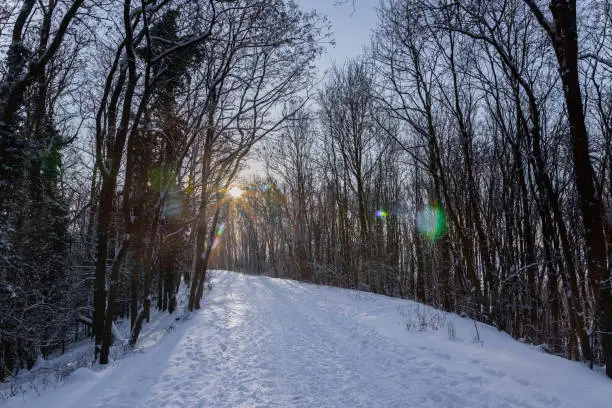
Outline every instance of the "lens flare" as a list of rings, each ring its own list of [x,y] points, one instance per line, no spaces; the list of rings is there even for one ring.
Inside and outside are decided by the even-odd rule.
[[[185,194],[187,195],[191,195],[194,191],[195,189],[193,183],[193,178],[190,176],[189,176],[186,188],[185,189]]]
[[[221,240],[219,236],[216,236],[213,242],[212,249],[212,250],[216,249],[216,248],[220,243]]]
[[[162,167],[155,167],[157,168],[150,169],[148,173],[148,185],[154,189],[158,191],[164,190],[168,184],[172,185],[172,184],[176,183],[176,175],[174,171],[170,169]]]
[[[389,213],[387,211],[380,209],[378,210],[377,210],[375,214],[377,218],[384,218],[388,217]]]
[[[236,186],[230,188],[228,192],[229,195],[233,198],[238,198],[242,196],[244,192],[240,187]]]
[[[433,240],[436,240],[442,237],[446,232],[446,216],[440,208],[436,207],[427,207],[417,213],[416,224],[419,231],[424,235]]]
[[[219,245],[221,241],[221,237],[223,233],[225,228],[225,224],[223,223],[221,223],[218,228],[215,238],[213,242],[212,248],[213,250]]]
[[[180,216],[183,210],[183,203],[179,194],[175,191],[169,191],[164,203],[163,211],[164,217],[169,218],[175,218]]]

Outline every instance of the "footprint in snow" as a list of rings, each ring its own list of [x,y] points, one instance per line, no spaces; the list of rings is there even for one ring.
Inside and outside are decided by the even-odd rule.
[[[512,377],[513,380],[517,383],[523,386],[528,386],[532,383],[527,379],[525,379],[516,377]]]
[[[505,373],[502,373],[504,372],[488,367],[486,367],[482,370],[489,374],[499,378],[501,378],[505,377]]]

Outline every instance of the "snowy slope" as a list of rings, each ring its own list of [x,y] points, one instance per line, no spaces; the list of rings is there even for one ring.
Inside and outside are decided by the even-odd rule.
[[[475,342],[474,322],[451,315],[447,315],[408,301],[357,292],[226,272],[214,272],[214,290],[207,294],[204,309],[166,335],[159,343],[129,357],[99,373],[79,368],[60,389],[32,400],[11,399],[5,406],[38,408],[139,407],[419,407],[572,408],[612,406],[612,381],[580,364],[545,354],[533,347],[522,344],[490,327],[478,325],[481,343]],[[440,329],[418,331],[418,315]],[[456,330],[456,338],[450,340],[448,325]],[[416,329],[407,331],[406,322]]]

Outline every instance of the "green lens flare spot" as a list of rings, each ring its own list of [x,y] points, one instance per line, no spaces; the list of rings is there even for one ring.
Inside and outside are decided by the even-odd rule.
[[[437,207],[427,207],[417,213],[416,224],[419,231],[432,240],[436,240],[442,237],[446,232],[446,217],[443,211]]]
[[[389,214],[387,211],[380,209],[378,210],[377,210],[375,214],[377,218],[387,218]]]
[[[158,167],[150,170],[148,174],[148,184],[152,189],[160,191],[165,189],[168,184],[172,185],[172,184],[176,183],[176,174],[170,169],[162,168]]]

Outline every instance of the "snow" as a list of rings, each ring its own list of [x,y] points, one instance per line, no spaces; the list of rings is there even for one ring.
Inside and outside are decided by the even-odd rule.
[[[171,407],[445,407],[545,408],[599,407],[610,406],[612,383],[599,371],[591,371],[584,365],[546,354],[536,347],[520,343],[491,327],[407,301],[359,292],[299,283],[292,281],[216,271],[213,278],[214,289],[206,294],[202,310],[191,315],[189,320],[174,322],[160,339],[100,372],[82,368],[73,373],[61,388],[37,398],[8,400],[7,408],[28,407],[34,408],[63,407],[67,408],[120,407],[162,408]],[[415,318],[425,323],[416,330],[406,329]],[[474,341],[477,329],[481,342]]]

